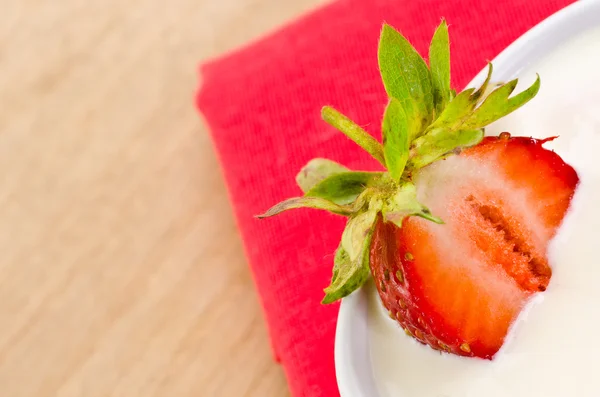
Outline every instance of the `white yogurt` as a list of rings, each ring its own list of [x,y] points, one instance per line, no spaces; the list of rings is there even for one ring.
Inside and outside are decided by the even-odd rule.
[[[381,397],[507,397],[511,396],[544,397],[600,397],[600,261],[598,253],[600,249],[600,30],[596,30],[568,42],[520,75],[522,80],[518,90],[533,82],[536,71],[542,78],[541,90],[537,97],[523,108],[488,129],[488,133],[496,134],[509,130],[512,134],[542,138],[558,134],[560,138],[544,145],[560,154],[562,158],[576,169],[580,182],[568,213],[548,252],[553,274],[548,290],[534,298],[513,326],[506,343],[493,361],[463,358],[439,353],[414,341],[406,335],[384,310],[374,288],[369,289],[369,339],[374,375]]]

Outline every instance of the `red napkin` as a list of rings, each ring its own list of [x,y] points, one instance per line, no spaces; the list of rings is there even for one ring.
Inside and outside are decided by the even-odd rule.
[[[253,217],[280,200],[302,194],[294,182],[295,175],[306,162],[315,157],[328,157],[354,169],[374,170],[379,165],[351,142],[320,120],[320,110],[323,105],[333,105],[376,136],[380,137],[380,120],[387,99],[378,73],[376,53],[379,33],[383,20],[401,30],[422,54],[426,54],[430,38],[441,17],[445,17],[450,24],[453,87],[462,87],[491,59],[515,39],[544,18],[573,1],[565,0],[341,0],[311,14],[250,46],[203,65],[201,69],[203,85],[198,96],[198,105],[208,124],[219,156],[245,246],[246,252],[264,308],[276,357],[284,366],[293,396],[333,397],[338,395],[333,362],[334,336],[338,305],[322,306],[323,289],[330,280],[333,257],[344,223],[342,218],[312,210],[295,210],[267,220],[258,220]]]

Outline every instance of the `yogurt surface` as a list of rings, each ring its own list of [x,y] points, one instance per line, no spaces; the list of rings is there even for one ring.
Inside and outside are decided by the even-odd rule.
[[[391,320],[381,304],[374,287],[369,289],[369,344],[374,377],[381,397],[507,397],[511,396],[544,397],[600,397],[600,342],[600,227],[600,29],[590,31],[565,43],[541,60],[519,73],[520,83],[517,92],[532,83],[536,72],[540,74],[542,83],[538,96],[524,107],[487,129],[487,133],[495,135],[508,130],[513,136],[530,136],[541,138],[558,135],[559,139],[545,144],[546,148],[554,150],[577,171],[580,181],[566,218],[550,245],[548,255],[553,271],[551,282],[546,292],[535,295],[515,323],[502,349],[492,361],[464,358],[439,353],[409,338],[395,321]]]

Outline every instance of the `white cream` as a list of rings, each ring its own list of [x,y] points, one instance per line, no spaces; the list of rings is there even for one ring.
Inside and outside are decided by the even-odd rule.
[[[544,146],[557,152],[578,171],[580,182],[570,209],[557,235],[551,243],[548,254],[554,273],[548,290],[534,298],[513,326],[506,343],[493,361],[462,358],[436,352],[410,339],[383,309],[374,288],[369,290],[369,339],[374,375],[381,397],[600,397],[600,338],[600,198],[600,29],[566,43],[553,53],[521,74],[520,89],[533,81],[536,71],[543,79],[540,93],[531,103],[487,130],[493,135],[503,131],[540,138],[556,135],[560,138]]]

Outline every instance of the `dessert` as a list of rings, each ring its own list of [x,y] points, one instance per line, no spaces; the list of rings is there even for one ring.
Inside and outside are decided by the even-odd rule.
[[[373,377],[378,390],[377,397],[417,396],[422,397],[495,397],[518,396],[541,397],[596,397],[600,395],[600,379],[597,374],[598,349],[593,341],[597,336],[600,292],[596,282],[600,277],[597,255],[597,230],[600,225],[600,212],[596,209],[600,198],[600,176],[597,151],[600,146],[600,116],[597,110],[600,103],[600,76],[597,72],[600,51],[600,29],[589,29],[556,46],[543,57],[536,59],[518,72],[521,82],[525,87],[536,79],[536,72],[542,76],[543,83],[535,99],[521,109],[486,128],[486,135],[499,135],[503,130],[530,134],[540,139],[561,135],[558,139],[547,142],[543,146],[554,151],[576,170],[580,180],[568,211],[547,250],[548,261],[553,273],[546,291],[534,295],[513,324],[502,347],[492,360],[468,359],[447,354],[439,354],[407,337],[382,306],[377,291],[371,283],[366,289],[369,304],[368,317],[368,339]]]
[[[519,108],[535,96],[540,88],[540,77],[523,92],[513,96],[518,80],[492,87],[490,83],[493,69],[490,63],[487,78],[479,89],[470,88],[458,94],[450,88],[450,61],[448,28],[444,20],[434,34],[430,48],[428,65],[403,36],[389,25],[383,25],[378,52],[379,67],[389,100],[383,116],[381,144],[346,117],[330,107],[323,108],[323,118],[348,136],[383,165],[387,172],[354,172],[329,160],[315,159],[298,174],[297,180],[305,195],[277,204],[261,217],[273,216],[289,209],[304,207],[326,210],[349,218],[336,253],[331,285],[325,289],[324,303],[331,303],[348,295],[361,286],[372,276],[383,304],[408,335],[434,349],[459,355],[491,359],[501,347],[510,327],[531,296],[547,288],[553,271],[546,258],[547,246],[566,213],[578,181],[577,173],[556,154],[542,147],[548,140],[514,137],[505,131],[497,137],[484,138],[484,127]]]
[[[371,271],[380,296],[391,317],[397,320],[408,334],[436,349],[460,355],[492,358],[501,347],[511,325],[532,295],[546,290],[553,272],[546,258],[547,247],[566,213],[578,179],[574,170],[555,153],[543,148],[545,141],[528,138],[514,138],[504,131],[499,137],[488,137],[478,144],[421,170],[413,177],[420,201],[427,203],[432,212],[444,219],[443,226],[414,217],[405,218],[400,229],[392,223],[377,222],[371,247]]]

